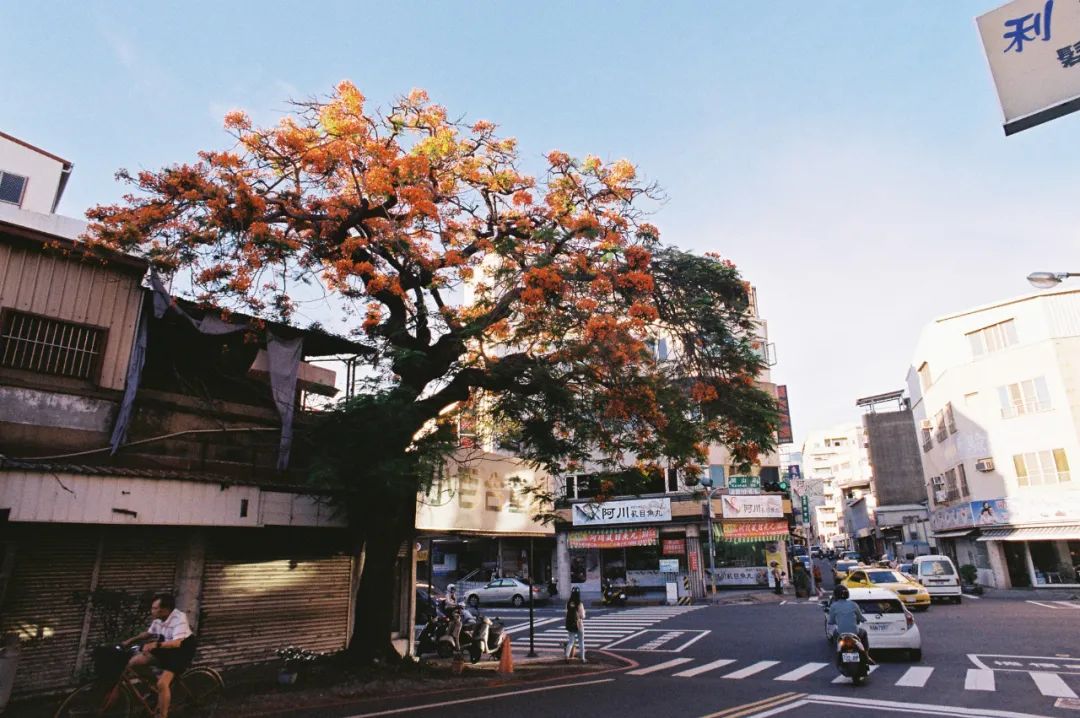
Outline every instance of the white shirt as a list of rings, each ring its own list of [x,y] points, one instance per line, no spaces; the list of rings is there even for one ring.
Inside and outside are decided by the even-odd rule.
[[[177,609],[173,609],[169,616],[163,621],[160,619],[155,619],[151,624],[148,631],[150,633],[163,635],[162,641],[182,640],[192,635],[192,632],[185,614],[181,612]]]

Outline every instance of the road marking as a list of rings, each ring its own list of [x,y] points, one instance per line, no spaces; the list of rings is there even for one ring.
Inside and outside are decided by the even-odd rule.
[[[524,623],[504,630],[504,633],[513,633],[521,631],[526,631],[530,628],[528,623]],[[533,626],[534,628],[562,620],[561,618],[558,617],[554,618],[546,619],[538,621],[534,621]]]
[[[1053,603],[1061,605],[1069,609],[1080,609],[1080,603],[1073,603],[1066,601],[1054,601]]]
[[[968,594],[963,594],[964,599],[981,600],[981,597],[979,596]]]
[[[836,706],[853,707],[861,711],[867,711],[878,708],[884,711],[892,711],[910,713],[920,713],[936,716],[968,716],[972,718],[1048,718],[1045,716],[1001,710],[981,708],[967,708],[952,706],[888,701],[861,697],[853,697],[819,694],[805,696],[802,703],[809,703]]]
[[[995,691],[995,678],[993,670],[977,669],[967,669],[964,690]]]
[[[763,710],[787,703],[799,700],[806,694],[788,692],[772,697],[734,707],[729,708],[713,713],[701,717],[704,718],[739,718],[750,714],[758,710]]]
[[[734,659],[721,659],[673,674],[676,677],[683,677],[690,678],[708,672],[735,662]]]
[[[1028,600],[1027,603],[1037,605],[1045,608],[1054,609],[1059,609],[1060,607],[1032,600]]]
[[[784,605],[788,602],[786,600],[782,600],[779,604],[780,605]]]
[[[832,681],[833,684],[850,684],[853,682],[851,678],[845,675],[841,675]],[[877,670],[879,666],[876,664],[869,667],[868,674],[872,673]]]
[[[829,665],[828,663],[810,662],[794,670],[777,677],[773,680],[782,681],[796,681],[813,673]]]
[[[924,687],[929,678],[933,672],[935,668],[918,666],[909,668],[905,673],[894,685],[901,687]]]
[[[626,675],[644,675],[691,662],[694,659],[688,658],[677,658],[651,666],[626,672]]]
[[[726,679],[740,680],[747,677],[758,673],[778,664],[780,661],[769,660],[765,660],[753,664],[747,667],[723,676]]]
[[[1064,681],[1059,675],[1053,673],[1039,672],[1030,672],[1031,677],[1042,694],[1047,697],[1064,698],[1077,698],[1076,694]]]
[[[399,714],[429,709],[482,701],[495,700],[501,698],[547,691],[613,682],[615,678],[607,678],[588,681],[503,692],[498,694],[473,697],[420,705],[416,705],[348,716],[347,718],[372,718],[380,716]]]

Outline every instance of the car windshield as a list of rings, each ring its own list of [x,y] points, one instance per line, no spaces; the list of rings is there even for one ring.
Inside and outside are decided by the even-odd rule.
[[[947,561],[941,560],[931,560],[919,562],[919,571],[920,575],[937,575],[946,576],[953,575],[954,571],[951,564]]]
[[[874,583],[897,583],[906,581],[902,576],[893,571],[872,571],[868,572],[869,580]]]
[[[837,570],[848,570],[852,568],[858,564],[854,561],[840,561],[836,563]]]
[[[904,609],[898,599],[863,599],[855,601],[865,614],[879,614],[902,613]]]

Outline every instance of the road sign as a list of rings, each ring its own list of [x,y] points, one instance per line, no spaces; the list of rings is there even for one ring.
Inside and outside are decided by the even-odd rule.
[[[733,475],[727,478],[727,489],[761,489],[761,480],[759,476],[745,475]]]

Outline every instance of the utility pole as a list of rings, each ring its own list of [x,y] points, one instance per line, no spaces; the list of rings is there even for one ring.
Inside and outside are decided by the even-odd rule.
[[[720,487],[712,488],[713,480],[708,477],[703,477],[700,482],[706,489],[704,508],[707,522],[710,576],[711,582],[711,594],[715,599],[716,591],[715,550],[714,551],[713,520],[712,498],[714,492],[719,490]]]
[[[537,656],[534,645],[534,575],[533,557],[534,539],[530,537],[529,542],[528,568],[529,588],[529,650],[527,656],[532,658]]]

